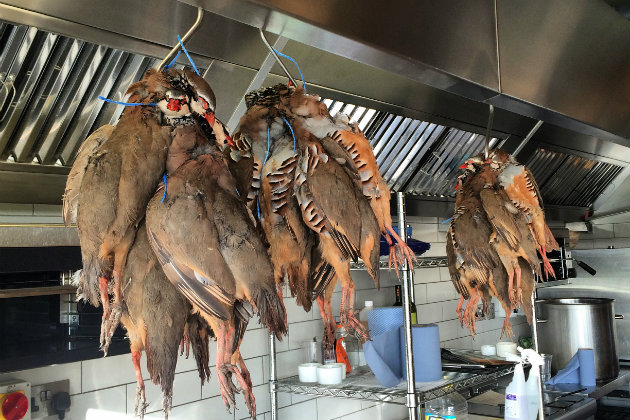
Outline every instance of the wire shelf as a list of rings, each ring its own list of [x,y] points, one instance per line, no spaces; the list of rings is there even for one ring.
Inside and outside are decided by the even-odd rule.
[[[315,383],[301,383],[297,375],[276,381],[276,391],[308,395],[333,397],[386,402],[405,406],[407,393],[405,382],[394,388],[385,388],[379,385],[374,375],[366,365],[358,368],[345,379],[341,385],[322,385]],[[473,388],[479,388],[513,372],[514,365],[489,368],[480,373],[467,373],[444,371],[442,380],[434,382],[417,384],[416,396],[418,404],[423,404],[428,401],[455,391],[461,392],[472,388],[471,395],[476,393]]]
[[[447,257],[417,257],[417,262],[414,262],[414,269],[420,268],[447,267]],[[360,260],[357,262],[351,262],[351,270],[365,270],[367,266]],[[389,269],[387,257],[381,257],[379,264],[379,268],[384,269]]]

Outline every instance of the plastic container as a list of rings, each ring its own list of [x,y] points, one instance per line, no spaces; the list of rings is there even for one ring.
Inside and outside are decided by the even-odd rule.
[[[528,412],[528,401],[526,393],[526,383],[522,363],[518,363],[515,368],[512,381],[505,390],[505,411],[504,420],[526,420],[530,418]]]
[[[428,401],[425,408],[425,420],[467,420],[468,416],[467,403],[466,399],[456,392],[453,392],[444,396]]]
[[[359,319],[367,328],[368,313],[369,311],[373,310],[374,306],[373,305],[373,301],[365,301],[365,305],[363,309],[360,310],[359,315]]]
[[[521,352],[522,359],[528,362],[532,365],[525,386],[528,404],[528,420],[536,420],[539,411],[540,397],[540,373],[541,367],[544,363],[544,359],[532,349],[524,349],[519,346],[517,350]]]

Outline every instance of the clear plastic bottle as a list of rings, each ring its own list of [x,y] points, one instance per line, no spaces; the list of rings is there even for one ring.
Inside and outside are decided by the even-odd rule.
[[[425,420],[435,420],[439,419],[450,420],[468,420],[468,414],[467,403],[466,399],[456,392],[452,392],[444,396],[428,401],[425,408]]]
[[[373,301],[365,301],[364,304],[364,308],[360,310],[359,315],[359,319],[361,323],[365,323],[364,325],[367,329],[367,320],[368,312],[372,310],[373,310],[374,306],[373,305]]]

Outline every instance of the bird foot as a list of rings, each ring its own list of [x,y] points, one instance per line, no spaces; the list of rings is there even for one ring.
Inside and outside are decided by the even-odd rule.
[[[107,356],[108,349],[111,342],[112,337],[116,330],[119,324],[122,314],[126,309],[125,304],[116,302],[110,306],[110,313],[107,318],[103,318],[101,326],[101,343],[101,349]]]
[[[504,336],[507,338],[511,340],[514,336],[511,324],[509,318],[510,317],[506,317],[504,321],[500,338],[501,340]]]
[[[164,393],[163,398],[162,404],[164,413],[164,416],[165,420],[168,420],[168,417],[170,413],[172,406],[172,392],[171,395]]]
[[[363,343],[370,340],[369,332],[360,322],[356,317],[357,311],[353,311],[349,310],[341,314],[340,320],[342,325],[348,333],[352,333]]]
[[[543,258],[543,264],[545,277],[547,280],[551,277],[550,276],[554,278],[555,280],[555,273],[549,261],[545,255]]]
[[[231,377],[237,368],[233,365],[225,363],[217,368],[217,378],[218,380],[222,398],[228,412],[231,413],[230,408],[236,404],[235,397],[235,393],[239,392],[239,390],[234,384]]]
[[[143,420],[148,404],[146,401],[146,397],[145,390],[144,386],[137,386],[136,390],[136,394],[134,410],[134,415],[139,417]]]

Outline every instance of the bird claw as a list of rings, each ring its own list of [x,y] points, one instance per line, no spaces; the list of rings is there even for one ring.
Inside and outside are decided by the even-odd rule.
[[[119,324],[122,313],[126,310],[125,303],[115,302],[110,307],[109,315],[107,318],[103,318],[101,326],[101,334],[100,339],[101,349],[107,356],[108,349],[111,342],[112,337],[116,330]]]
[[[150,405],[146,402],[146,397],[145,388],[137,385],[134,411],[134,415],[139,416],[142,420],[146,412],[146,408]]]
[[[235,366],[230,364],[225,363],[222,365],[217,367],[217,377],[219,384],[222,398],[228,412],[231,413],[230,408],[236,405],[235,397],[235,393],[239,392],[239,389],[233,383],[231,378],[236,368]]]
[[[505,337],[511,340],[514,336],[510,321],[509,322],[509,317],[506,317],[504,321],[500,338],[501,340],[505,334]]]
[[[359,339],[363,342],[370,340],[369,332],[359,321],[354,314],[358,311],[348,311],[341,314],[341,323],[348,333],[352,333]]]

